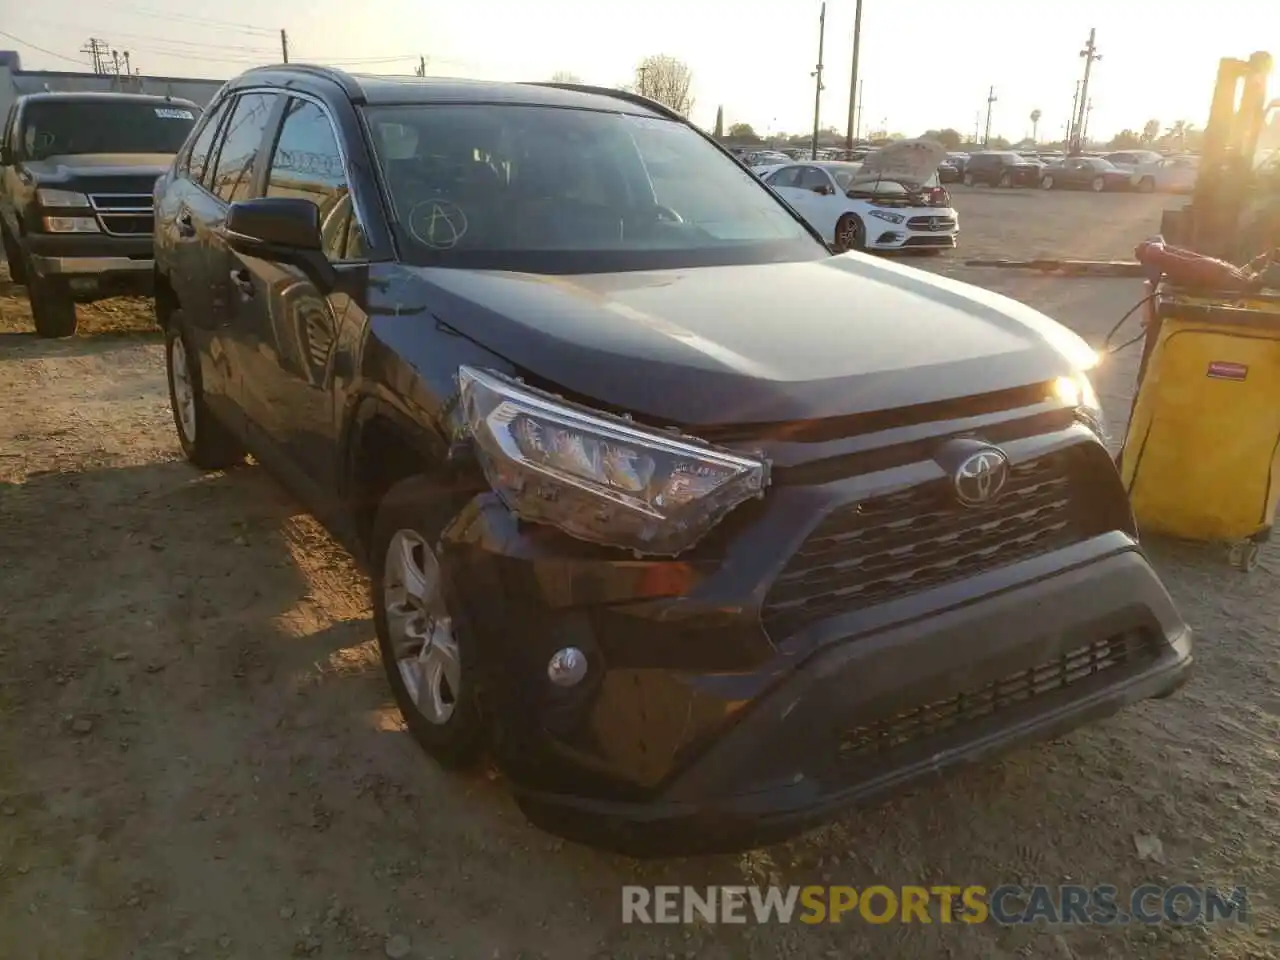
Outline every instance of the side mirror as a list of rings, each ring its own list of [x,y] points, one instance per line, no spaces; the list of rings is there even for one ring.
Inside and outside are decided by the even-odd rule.
[[[831,187],[827,185],[819,185],[811,188],[814,193],[825,196],[834,193]]]
[[[330,291],[337,279],[337,273],[323,251],[319,208],[309,200],[292,197],[269,197],[234,202],[228,212],[224,233],[228,245],[235,251],[246,255],[299,267],[321,290]]]
[[[291,254],[319,252],[322,246],[319,208],[311,201],[299,198],[269,197],[236,202],[231,205],[226,222],[226,235],[229,245],[239,252],[271,259],[284,259]]]

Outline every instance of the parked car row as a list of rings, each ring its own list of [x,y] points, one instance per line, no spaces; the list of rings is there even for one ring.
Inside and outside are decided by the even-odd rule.
[[[949,154],[939,171],[942,182],[962,182],[968,186],[1013,187],[1039,187],[1043,189],[1088,189],[1096,192],[1123,191],[1186,193],[1193,189],[1199,162],[1195,156],[1166,157],[1152,151],[1124,151],[1098,156],[1064,156],[1045,153],[1033,155],[1010,150]]]
[[[1142,551],[1088,373],[1097,356],[1078,336],[1019,302],[858,253],[833,254],[825,226],[838,208],[857,202],[868,247],[883,233],[954,237],[954,224],[915,233],[914,217],[948,220],[944,188],[928,185],[942,148],[917,144],[879,152],[859,166],[787,164],[765,185],[675,112],[629,92],[584,87],[355,76],[335,69],[289,64],[251,70],[225,84],[153,185],[154,238],[135,254],[153,280],[177,443],[198,468],[229,469],[249,454],[291,489],[369,569],[376,638],[390,689],[411,736],[445,767],[493,757],[531,822],[571,838],[639,855],[734,850],[787,837],[888,792],[1023,742],[1051,739],[1136,701],[1173,693],[1191,669],[1191,635]],[[65,220],[111,217],[86,179],[86,204],[38,190],[14,240],[19,256],[64,234]],[[35,157],[22,137],[11,159],[51,178],[72,161]],[[28,285],[63,282],[44,260],[29,260]],[[117,161],[83,152],[78,166],[108,168]]]

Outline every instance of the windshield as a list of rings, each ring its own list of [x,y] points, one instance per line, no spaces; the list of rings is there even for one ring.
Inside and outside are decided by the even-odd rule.
[[[418,264],[551,273],[575,273],[813,259],[830,254],[760,181],[684,124],[662,119],[575,109],[490,104],[482,105],[410,105],[367,108],[366,115],[392,204],[398,241],[405,260]]]
[[[22,115],[22,146],[26,159],[39,161],[51,156],[118,153],[177,154],[198,117],[198,111],[187,105],[143,101],[79,100],[56,101],[36,100],[24,105]]]

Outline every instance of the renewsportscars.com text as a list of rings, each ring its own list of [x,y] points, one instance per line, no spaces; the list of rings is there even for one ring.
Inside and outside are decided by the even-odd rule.
[[[622,922],[667,924],[696,923],[764,924],[861,922],[875,924],[910,923],[1084,924],[1088,925],[1163,924],[1181,925],[1227,921],[1246,922],[1249,916],[1246,889],[1237,887],[1225,894],[1217,888],[1182,884],[1163,886],[1148,884],[1123,893],[1115,886],[1047,885],[976,885],[886,886],[694,887],[688,886],[622,887]]]

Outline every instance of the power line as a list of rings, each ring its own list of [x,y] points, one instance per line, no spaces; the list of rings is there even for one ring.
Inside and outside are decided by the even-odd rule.
[[[48,49],[29,42],[7,32],[0,31],[0,37],[4,37],[17,44],[59,59],[74,63],[82,67],[87,65],[84,60],[65,55]]]
[[[108,0],[103,0],[110,5],[135,13],[139,15],[156,19],[195,24],[254,35],[275,37],[277,32],[275,29],[209,18],[153,10],[129,4],[113,3]]]

